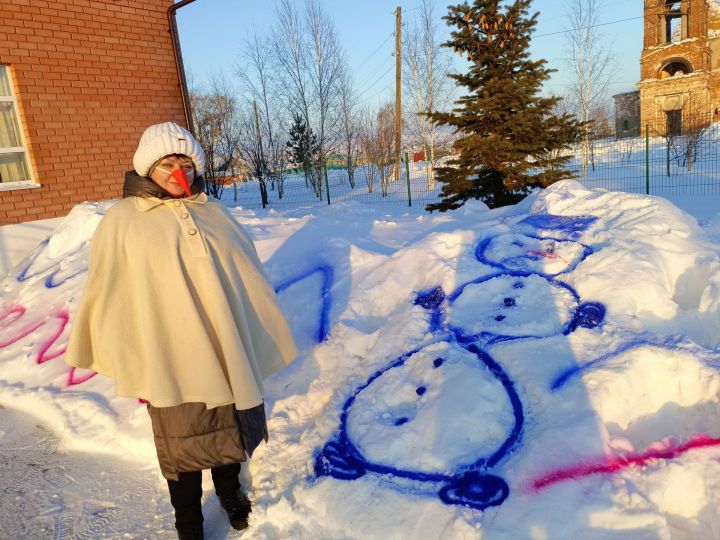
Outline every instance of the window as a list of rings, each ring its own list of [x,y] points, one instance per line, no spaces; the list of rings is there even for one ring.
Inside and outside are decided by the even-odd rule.
[[[668,135],[673,136],[677,136],[681,135],[682,131],[682,109],[677,109],[666,112],[667,118],[667,125]]]
[[[29,185],[35,185],[32,180],[27,160],[27,152],[22,138],[16,101],[12,91],[9,68],[0,64],[0,190],[12,187],[20,187],[19,182]]]
[[[673,59],[665,64],[660,73],[660,78],[664,78],[671,77],[679,75],[684,75],[692,73],[692,68],[688,62],[682,59]]]
[[[687,15],[681,11],[682,1],[667,0],[665,3],[665,10],[661,17],[661,43],[668,43],[677,42],[682,40],[688,38],[687,31]]]

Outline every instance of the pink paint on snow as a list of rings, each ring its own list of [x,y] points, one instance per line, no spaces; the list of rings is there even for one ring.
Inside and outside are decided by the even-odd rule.
[[[567,260],[555,252],[551,252],[538,250],[526,250],[527,253],[534,255],[541,256],[547,259],[558,259],[567,264],[571,264]]]
[[[703,434],[698,434],[686,442],[679,444],[669,441],[661,447],[654,447],[642,453],[631,453],[621,456],[608,456],[593,462],[587,462],[555,470],[545,474],[528,483],[527,491],[537,492],[558,483],[570,480],[577,480],[591,475],[615,473],[637,465],[641,466],[656,460],[667,460],[674,459],[687,452],[696,449],[720,446],[720,439]]]
[[[21,306],[12,306],[0,314],[0,330],[3,330],[12,325],[24,316],[26,312],[25,308]],[[5,348],[15,343],[33,332],[46,323],[43,321],[39,321],[29,325],[5,338],[0,340],[0,349]]]
[[[46,316],[41,320],[30,323],[18,330],[10,331],[10,327],[22,319],[27,314],[27,310],[24,306],[14,305],[0,312],[0,349],[4,349],[17,342],[44,326],[54,321],[58,323],[54,333],[39,345],[35,363],[40,364],[53,360],[66,352],[66,344],[61,344],[54,350],[50,350],[58,341],[64,332],[70,318],[69,311],[61,310]],[[67,380],[68,386],[76,385],[84,382],[95,376],[95,371],[81,376],[75,376],[75,368],[70,368]],[[9,336],[4,336],[6,329]]]
[[[57,350],[51,353],[47,353],[51,346],[52,347],[62,334],[69,320],[69,313],[63,309],[52,316],[60,321],[60,323],[57,330],[51,337],[41,344],[37,358],[37,363],[40,364],[54,359],[65,353],[66,348],[65,344],[61,345]]]
[[[75,374],[77,368],[72,367],[68,373],[67,384],[69,386],[77,385],[85,382],[89,380],[94,377],[98,373],[91,371],[83,375],[76,376]]]

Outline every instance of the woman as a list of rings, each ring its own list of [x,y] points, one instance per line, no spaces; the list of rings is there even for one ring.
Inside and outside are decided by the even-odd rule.
[[[142,136],[133,160],[135,170],[126,173],[122,201],[110,208],[92,238],[88,279],[73,321],[66,357],[68,365],[89,369],[115,379],[117,394],[147,400],[159,463],[168,484],[180,539],[202,539],[201,470],[211,468],[216,493],[234,528],[245,529],[251,503],[239,489],[240,465],[267,436],[261,380],[290,362],[297,350],[272,288],[267,281],[251,240],[222,204],[204,194],[202,175],[205,163],[204,151],[188,131],[171,122],[149,126]]]

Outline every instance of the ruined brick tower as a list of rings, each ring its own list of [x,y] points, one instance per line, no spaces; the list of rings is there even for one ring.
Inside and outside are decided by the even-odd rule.
[[[697,122],[720,120],[720,3],[716,0],[645,0],[644,47],[641,57],[641,80],[639,84],[641,104],[641,126],[648,125],[657,132],[663,134],[669,131],[677,133]]]

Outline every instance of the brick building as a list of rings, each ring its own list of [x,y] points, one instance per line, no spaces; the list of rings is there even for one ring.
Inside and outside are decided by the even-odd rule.
[[[633,91],[614,95],[613,98],[615,106],[615,133],[617,138],[632,137],[636,137],[641,134],[640,123],[640,91]]]
[[[679,132],[694,123],[717,119],[720,106],[720,15],[720,5],[717,0],[645,0],[644,47],[641,57],[641,80],[639,84],[641,107],[641,125],[649,124],[658,133]]]
[[[0,224],[64,216],[76,203],[120,197],[124,171],[131,167],[132,156],[141,133],[147,125],[163,121],[174,121],[182,125],[187,124],[168,13],[174,0],[0,0]]]

